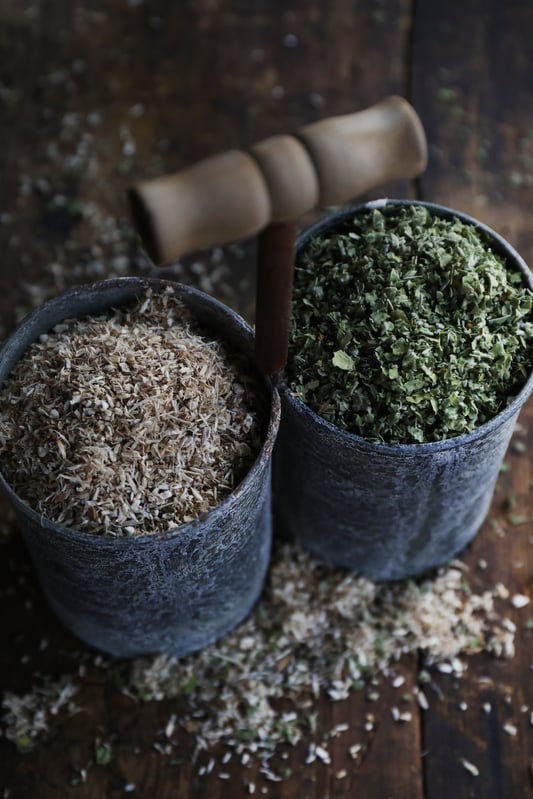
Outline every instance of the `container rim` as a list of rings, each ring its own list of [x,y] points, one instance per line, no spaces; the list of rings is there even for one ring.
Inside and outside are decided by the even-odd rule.
[[[533,368],[526,381],[516,396],[496,415],[471,431],[442,440],[420,443],[397,443],[375,442],[345,430],[326,420],[306,405],[281,378],[278,387],[284,396],[298,412],[304,415],[325,432],[343,436],[346,442],[360,447],[380,451],[387,455],[426,454],[458,448],[486,435],[516,415],[528,399],[533,391]],[[527,264],[514,247],[492,228],[467,214],[439,204],[418,200],[381,198],[361,204],[354,205],[331,214],[313,224],[299,235],[296,242],[296,259],[304,252],[311,239],[328,232],[339,224],[350,219],[356,214],[367,213],[375,209],[381,210],[391,207],[421,206],[427,209],[436,216],[443,218],[455,218],[478,229],[490,243],[496,252],[521,272],[525,282],[533,293],[533,276]]]
[[[100,546],[127,547],[151,544],[183,538],[184,542],[190,540],[208,520],[216,524],[219,517],[228,514],[272,454],[281,418],[281,404],[278,387],[265,376],[259,375],[263,380],[269,400],[269,415],[261,446],[257,456],[244,478],[220,503],[191,521],[164,531],[135,536],[113,536],[84,531],[58,523],[38,512],[15,492],[0,469],[0,486],[15,505],[21,506],[34,523],[41,527],[45,519],[47,532],[76,539],[85,544],[92,540]],[[139,292],[152,287],[162,289],[169,287],[177,291],[180,297],[194,297],[217,311],[242,334],[250,352],[243,347],[241,351],[249,356],[252,362],[253,331],[250,325],[236,312],[215,298],[191,286],[163,278],[125,276],[84,284],[67,290],[53,297],[31,312],[17,325],[0,346],[0,360],[21,331],[32,326],[34,321],[46,309],[61,305],[67,300],[82,293],[104,292],[108,289],[119,289],[123,287],[138,287]],[[0,389],[9,375],[11,370],[0,384]],[[22,352],[27,352],[28,344]]]

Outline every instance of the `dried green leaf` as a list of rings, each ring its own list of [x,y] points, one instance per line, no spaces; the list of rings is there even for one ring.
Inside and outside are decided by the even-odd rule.
[[[333,365],[341,369],[346,371],[350,371],[354,369],[354,361],[348,354],[341,350],[337,350],[334,354],[332,360]]]
[[[95,748],[95,760],[97,765],[107,765],[111,762],[112,758],[112,750],[110,744],[106,743],[103,743]]]
[[[287,381],[296,394],[314,410],[340,427],[374,441],[414,443],[442,440],[470,431],[495,416],[517,394],[529,376],[533,361],[533,295],[519,271],[511,268],[476,228],[455,219],[440,219],[421,206],[389,206],[353,216],[337,232],[313,238],[296,264]]]

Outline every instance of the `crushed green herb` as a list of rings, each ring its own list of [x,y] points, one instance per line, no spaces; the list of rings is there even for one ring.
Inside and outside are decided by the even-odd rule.
[[[97,765],[107,765],[111,762],[112,758],[112,751],[110,743],[103,743],[95,746],[95,761]]]
[[[391,206],[354,216],[337,231],[313,238],[296,263],[287,383],[302,400],[328,421],[370,440],[392,443],[418,443],[441,440],[468,432],[500,413],[526,382],[533,364],[533,295],[518,270],[509,269],[504,259],[494,252],[475,227],[454,219],[439,218],[421,206]]]

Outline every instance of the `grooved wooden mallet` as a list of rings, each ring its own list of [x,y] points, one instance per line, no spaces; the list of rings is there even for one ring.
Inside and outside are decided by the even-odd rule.
[[[232,150],[206,159],[177,173],[138,183],[129,190],[132,217],[148,254],[157,264],[167,263],[187,253],[259,234],[256,306],[256,359],[258,367],[269,376],[286,365],[292,290],[293,255],[297,219],[317,207],[342,203],[390,181],[413,178],[423,171],[427,158],[426,140],[420,120],[411,105],[402,98],[393,96],[364,111],[326,119],[301,128],[293,135],[273,136],[250,147],[248,151]]]

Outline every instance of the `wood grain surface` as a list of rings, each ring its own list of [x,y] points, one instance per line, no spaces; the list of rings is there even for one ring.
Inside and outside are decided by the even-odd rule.
[[[145,274],[151,269],[128,233],[127,187],[135,181],[179,169],[215,152],[249,145],[269,135],[288,132],[321,118],[364,108],[395,92],[408,98],[419,112],[429,140],[429,166],[421,180],[384,187],[374,195],[417,197],[468,212],[500,231],[533,265],[533,6],[525,0],[417,0],[250,0],[92,0],[4,0],[0,5],[0,177],[0,329],[4,335],[26,310],[65,287],[106,274]],[[317,728],[305,741],[276,753],[276,764],[290,770],[288,778],[273,783],[252,764],[245,772],[236,758],[216,768],[200,777],[203,754],[194,762],[192,737],[181,731],[167,753],[164,731],[180,700],[136,704],[120,691],[121,668],[102,669],[96,656],[63,630],[45,603],[5,502],[0,519],[0,689],[23,695],[40,679],[83,670],[77,715],[58,714],[49,733],[27,754],[0,736],[0,795],[8,799],[116,799],[130,795],[147,799],[236,799],[250,795],[246,783],[254,782],[256,795],[290,799],[438,799],[452,795],[456,799],[521,799],[533,795],[533,638],[531,606],[507,611],[517,627],[515,657],[505,660],[482,654],[469,658],[461,680],[431,669],[426,711],[410,702],[411,721],[395,722],[390,709],[398,704],[398,692],[386,679],[334,704],[322,695],[316,700]],[[509,497],[516,515],[533,516],[533,405],[527,404],[514,440],[524,445],[510,449],[489,516],[477,538],[463,555],[472,587],[480,592],[501,582],[512,595],[533,593],[533,524],[509,524]],[[208,274],[200,255],[185,260],[171,274],[212,291],[251,319],[253,315],[254,241],[242,242],[210,257],[216,275]],[[350,728],[329,742],[332,762],[305,763],[309,745],[340,723]],[[396,669],[405,679],[401,694],[413,694],[423,659],[409,656]],[[94,762],[99,743],[111,742],[113,757],[107,765]],[[362,744],[356,759],[348,754],[352,744]]]

